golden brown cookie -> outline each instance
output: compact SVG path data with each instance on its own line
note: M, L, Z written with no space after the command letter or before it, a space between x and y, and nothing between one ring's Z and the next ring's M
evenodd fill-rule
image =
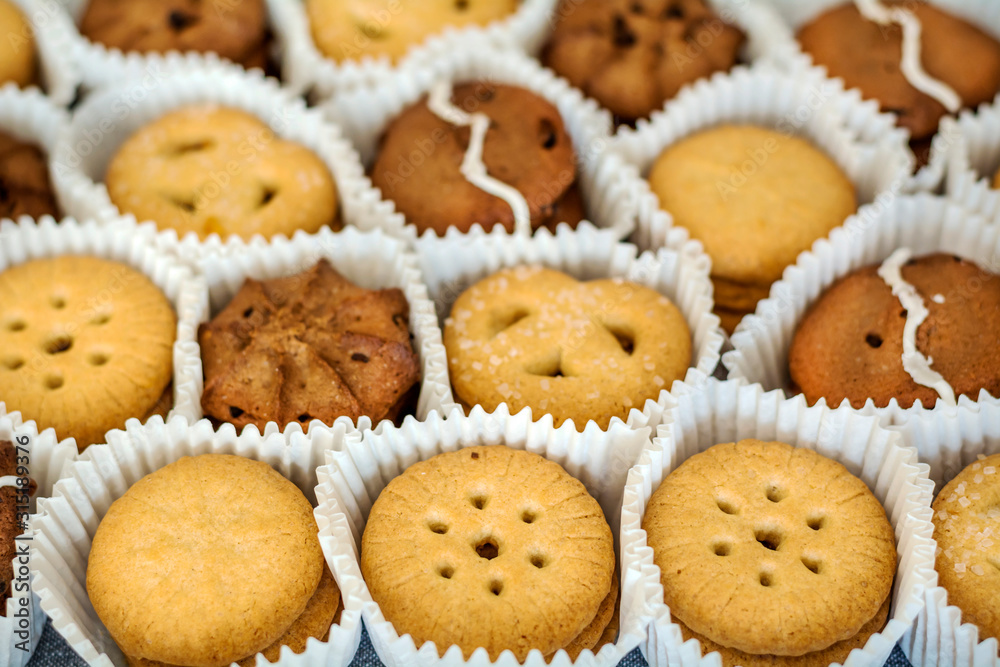
M139 221L154 220L160 228L175 229L180 235L193 232L204 238L214 233L224 238L234 234L247 239L259 234L267 238L280 234L290 237L297 231L315 232L325 226L336 225L338 200L335 183L325 164L310 149L277 136L266 123L244 111L212 105L196 105L173 111L137 131L122 145L110 163L105 179L111 200L122 212L133 214Z
M619 585L618 576L614 575L612 579L611 590L602 602L597 614L588 626L564 648L571 660L575 661L583 650L588 649L596 652L598 645L603 638L612 619L617 613L619 597Z
M798 38L804 51L812 55L814 62L825 67L833 77L842 78L848 88L858 88L865 98L878 100L883 110L897 114L899 125L909 130L915 139L927 138L935 132L941 119L947 112L941 103L913 87L901 72L902 30L898 25L883 26L865 19L852 2L846 2L823 13L801 29ZM992 100L1000 88L1000 43L975 26L924 2L910 1L901 4L913 12L921 23L921 63L929 75L946 83L958 94L964 107L971 108Z
M0 217L15 220L24 214L36 219L46 214L58 219L60 215L49 175L46 156L36 145L21 141L10 135L0 131Z
M569 418L582 430L590 419L605 429L613 417L625 419L632 408L642 409L643 404L684 376L692 358L691 334L681 313L668 299L652 289L616 278L581 282L556 270L525 266L503 270L475 284L458 297L445 324L444 339L455 397L467 406L482 405L488 412L505 402L513 413L530 406L534 413L552 413L556 427Z
M477 222L488 231L498 224L513 232L514 215L510 204L471 183L459 169L469 148L470 129L451 124L430 111L426 97L403 111L385 130L372 172L372 181L420 233L430 229L442 236L451 226L465 233ZM550 227L564 221L575 227L584 216L577 180L577 155L558 109L544 98L528 90L484 81L455 85L451 102L468 113L484 113L492 120L483 145L483 161L490 175L520 191L529 206L532 228Z
M0 43L0 84L13 82L22 88L35 82L37 51L31 25L19 7L9 0L0 0L0 30L5 37Z
M934 406L939 396L935 389L917 384L903 366L903 332L907 314L874 265L856 270L831 285L805 313L791 342L788 361L791 381L805 396L810 405L824 397L829 405L838 405L846 399L859 409L870 397L878 407L885 407L893 397L905 409L919 400L925 408ZM937 254L911 259L901 270L903 279L915 287L930 314L917 330L916 349L932 360L931 368L941 374L952 387L956 396L965 395L975 399L984 388L993 396L1000 395L1000 309L1000 277L953 255Z
M255 59L268 39L267 12L264 0L223 0L213 3L194 0L89 0L80 22L80 32L87 39L124 52L165 53L170 51L191 52L214 52L231 61L249 67L256 65Z
M864 647L871 636L884 628L887 621L891 605L891 596L888 596L877 614L854 636L835 643L825 649L799 656L755 655L732 649L692 632L683 624L674 619L680 627L684 641L694 638L701 642L703 655L713 652L719 652L724 667L827 667L834 663L843 664L853 649Z
M746 653L794 656L821 650L855 635L874 617L890 593L896 566L894 534L883 507L864 484L840 464L810 450L776 442L746 441L715 446L686 460L665 479L649 501L643 522L664 589L664 600L674 615L692 631Z
M441 654L452 645L460 646L466 659L478 647L485 647L493 661L507 648L522 662L532 648L547 656L572 642L594 620L611 588L615 565L613 538L601 509L582 484L555 463L534 454L502 446L468 447L414 464L388 484L373 505L362 538L361 569L372 596L400 635L410 634L417 646L432 640Z
M305 0L313 41L320 52L335 61L360 60L365 57L387 57L396 63L411 47L448 28L458 29L473 26L483 26L507 17L516 11L519 0Z
M980 642L992 637L1000 639L1000 610L996 605L1000 582L1000 539L995 528L1000 524L1000 454L995 454L969 465L942 489L933 503L935 531L934 535L938 549L936 564L940 585L948 591L948 603L962 610L962 621L978 625Z
M740 30L722 21L704 0L563 0L557 10L555 27L541 57L541 61L612 112L617 122L631 124L660 108L684 86L694 81L731 68L736 62L745 38Z
M172 357L177 328L176 315L164 294L144 275L126 265L93 257L70 255L28 262L0 272L0 399L27 419L37 420L40 428L54 427L60 438L73 437L80 448L103 441L106 431L124 427L127 418L142 418L154 410L172 379Z
M196 667L224 666L265 649L285 635L316 593L325 566L311 505L299 489L265 463L231 455L204 455L183 458L141 479L112 504L96 531L88 560L87 591L95 611L123 652L136 658ZM326 600L324 609L337 609Z
M712 278L719 289L715 299L718 306L733 312L753 312L757 301L768 293L771 283L780 278L785 267L795 262L799 254L840 224L857 209L853 185L834 161L804 140L761 127L728 125L706 130L684 139L662 151L649 174L650 189L658 196L661 207L672 215L675 224L686 228L703 246L712 259Z
M206 415L222 422L229 422L240 428L252 424L262 431L270 421L282 426L295 421L305 424L314 419L330 424L343 415L355 420L365 415L377 423L385 418L394 419L421 377L419 359L410 342L408 302L400 289L368 290L349 282L324 259L307 272L264 282L248 279L229 305L199 331L206 382L201 402Z

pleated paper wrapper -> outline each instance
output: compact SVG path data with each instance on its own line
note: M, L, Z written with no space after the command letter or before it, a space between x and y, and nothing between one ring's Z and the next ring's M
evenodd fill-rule
M992 104L982 106L976 112L962 111L957 120L947 119L942 123L942 132L947 131L953 138L948 147L945 194L971 211L975 212L992 221L1000 220L1000 192L992 185L1000 166L1000 95Z
M535 422L527 409L513 416L502 406L492 414L475 407L468 416L455 412L445 419L433 414L424 424L408 419L400 429L389 425L349 440L343 450L328 452L327 465L319 469L317 493L320 503L317 513L323 547L329 560L339 567L338 580L350 582L345 588L347 609L361 611L377 655L387 667L487 667L514 667L519 664L511 651L505 651L492 663L486 650L480 647L466 661L459 646L445 647L443 658L432 641L417 648L409 635L400 636L375 604L361 575L358 552L365 523L373 502L388 483L415 462L470 446L502 444L535 453L562 465L568 473L581 481L600 504L617 541L624 476L649 438L650 429L630 429L619 423L604 431L591 427L581 434L568 424L553 429L551 416ZM548 664L538 649L531 651L523 664L529 667L570 667L613 667L644 640L647 619L640 611L642 593L621 570L620 629L616 642L603 647L597 654L585 649L573 664L561 649Z
M51 155L60 133L69 123L69 114L54 103L52 98L46 96L37 89L22 90L11 84L0 87L0 131L11 135L15 138L35 145L47 155Z
M77 453L75 442L71 440L59 441L53 429L47 429L39 433L36 422L24 422L19 412L7 413L5 404L0 401L0 439L25 448L14 450L17 457L27 456L27 461L22 459L18 463L28 468L29 478L37 484L37 490L29 501L28 512L35 513L38 499L51 495L53 487L65 467L75 460ZM0 652L0 667L25 667L38 644L44 628L46 617L40 607L37 595L32 593L30 581L30 560L16 555L13 564L15 580L12 584L13 594L6 602L4 617L0 617L0 646L6 646L7 650ZM18 547L27 549L32 542L30 528L19 536Z
M788 352L797 327L810 305L838 279L857 269L881 263L899 248L911 248L914 257L940 252L953 254L973 262L988 271L996 271L996 258L1000 252L1000 228L948 199L927 194L886 197L863 208L844 225L814 244L811 250L801 254L796 264L786 268L781 280L772 286L769 298L760 302L755 313L745 318L731 338L734 349L723 354L723 363L729 371L729 378L760 384L766 389L791 389L788 368ZM894 397L886 407L876 407L870 398L859 411L877 415L884 424L898 423L904 415L930 411L940 419L953 419L957 406L948 406L940 400L929 410L918 401L911 408L901 408ZM958 396L958 406L974 404L989 396L984 389L977 397Z
M266 463L297 485L311 502L315 503L316 468L323 463L325 452L342 447L344 439L355 430L348 420L339 420L331 427L313 428L308 436L299 429L262 435L255 429L247 429L240 435L228 424L216 432L206 419L190 425L185 419L173 419L167 422L157 417L144 426L131 420L124 431L111 432L108 444L89 447L58 481L52 497L39 502L39 516L34 520L35 538L30 552L35 593L40 597L42 609L51 617L54 628L89 665L104 667L126 667L125 659L92 607L86 591L86 571L92 540L99 524L113 502L141 478L181 458L211 453L239 455ZM324 643L310 637L305 652L298 655L283 646L278 664L289 667L313 665L347 667L361 642L360 614L346 608ZM261 667L271 664L259 653L255 664ZM341 576L327 560L344 594Z
M718 364L724 338L717 316L713 314L712 285L708 275L710 261L697 243L687 242L676 250L666 248L640 255L635 245L618 242L612 230L599 230L586 223L574 232L563 226L555 234L543 229L530 238L505 234L501 227L488 234L478 229L469 234L450 233L443 240L428 234L420 238L416 248L439 322L443 324L460 294L475 283L505 268L521 266L542 266L561 271L581 281L619 277L655 290L669 299L682 312L692 337L692 358L684 380L696 384L712 374ZM642 420L647 407L651 409L656 400L649 399L644 406L632 407L627 421ZM658 396L670 389L667 383L659 389Z
M667 475L689 457L716 444L734 442L748 438L782 442L811 449L838 462L865 482L882 504L895 531L898 567L892 590L892 603L888 625L869 639L863 649L854 649L844 667L883 667L896 644L913 623L923 605L924 589L933 583L934 548L930 506L932 488L926 464L919 463L916 450L904 445L900 435L879 427L875 417L821 407L808 408L801 398L786 399L782 391L765 392L758 386L712 380L698 388L681 387L661 402L654 439L628 474L622 514L623 558L630 577L639 581L646 594L643 613L654 617L648 641L641 648L651 667L679 666L718 667L722 664L718 652L703 656L699 640L684 641L679 626L671 622L670 609L665 605L663 589L642 522L649 499Z

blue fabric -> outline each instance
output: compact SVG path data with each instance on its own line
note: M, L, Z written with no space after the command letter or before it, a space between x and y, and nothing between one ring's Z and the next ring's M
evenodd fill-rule
M49 621L46 627L39 646L28 667L86 667L86 663L71 650L61 636L53 630ZM352 663L352 667L380 667L381 664L373 648L366 631L364 631L359 649ZM636 649L620 663L619 667L647 667L647 663ZM911 667L906 659L900 649L896 646L885 667Z

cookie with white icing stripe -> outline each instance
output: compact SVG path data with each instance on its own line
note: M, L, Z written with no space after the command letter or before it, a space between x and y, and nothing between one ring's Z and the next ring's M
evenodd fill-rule
M903 365L904 329L910 314L874 265L857 270L838 280L820 296L800 322L789 351L789 372L792 384L804 394L810 404L824 398L832 406L847 400L855 407L862 407L869 398L882 408L893 398L905 409L919 400L924 407L934 406L941 396L934 388L919 383ZM914 287L928 313L926 318L917 328L914 342L920 355L931 360L929 369L943 378L956 396L965 395L975 399L983 388L993 396L1000 395L1000 277L958 256L937 254L909 260L901 268L902 280ZM931 384L926 373L919 379Z

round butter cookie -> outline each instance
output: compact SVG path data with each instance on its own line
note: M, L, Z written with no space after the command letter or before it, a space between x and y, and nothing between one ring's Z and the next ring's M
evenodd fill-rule
M605 429L614 416L624 420L632 408L642 409L643 404L684 376L691 361L691 335L684 317L671 301L654 290L616 278L581 282L557 270L525 266L501 271L477 283L460 295L445 323L444 336L451 378L457 399L467 406L482 405L488 412L505 402L513 414L528 406L536 413L552 413L556 427L570 418L581 430L590 419Z
M481 26L506 18L517 10L519 0L306 0L305 4L313 39L318 50L330 59L337 61L360 60L366 57L387 57L395 63L412 47L447 28L459 29L470 26Z
M70 255L27 262L0 272L0 400L43 428L53 427L61 438L74 437L80 448L103 441L106 431L123 427L128 418L142 418L163 407L161 400L171 382L173 349L178 322L168 298L144 275L126 265L93 257Z
M152 220L161 228L174 229L182 236L190 231L204 238L214 233L224 238L235 234L247 240L258 234L268 238L280 234L289 237L300 230L312 233L327 225L336 225L338 203L335 182L325 164L310 149L279 137L261 119L240 110L212 105L197 105L174 110L134 133L119 149L109 165L105 179L111 200L123 213L131 213L140 221Z
M0 84L12 82L21 87L27 86L35 81L37 53L31 26L20 8L9 0L0 0L0 30L5 37L0 43Z
M876 615L890 593L896 566L894 533L883 508L864 483L839 464L810 450L776 442L746 441L717 445L687 459L665 479L650 499L643 522L664 589L664 600L676 617L693 632L745 653L797 656L821 650L858 634Z
M182 458L141 479L111 505L94 536L87 567L87 591L95 611L125 655L141 659L194 667L218 667L257 654L283 637L306 610L318 589L325 565L311 504L295 485L266 464L237 456L213 454ZM324 597L323 607L332 616L337 604Z
M969 465L941 490L933 504L935 530L934 535L938 548L936 564L940 584L948 593L948 602L962 610L962 622L971 622L978 626L980 642L992 637L1000 640L1000 609L997 605L997 597L1000 590L1000 540L996 529L1000 522L1000 455L996 454Z
M788 361L791 380L811 405L821 399L836 407L845 399L858 409L870 398L878 408L887 406L893 397L903 409L911 407L919 399L924 407L934 407L939 397L936 389L917 383L903 367L903 335L908 313L878 272L878 265L859 269L838 280L820 296L803 317L791 342ZM997 397L1000 391L1000 277L956 256L937 254L909 260L900 268L903 279L915 287L930 315L917 329L916 349L932 360L931 369L942 375L957 396L966 395L976 400L982 388Z
M387 485L372 507L362 538L361 570L373 598L400 635L410 634L417 646L432 640L442 655L451 645L458 645L467 659L478 647L484 647L493 661L508 648L522 662L532 648L547 656L568 645L595 621L613 585L615 558L612 535L599 504L589 494L584 486L557 464L531 453L499 445L465 448L414 464Z

